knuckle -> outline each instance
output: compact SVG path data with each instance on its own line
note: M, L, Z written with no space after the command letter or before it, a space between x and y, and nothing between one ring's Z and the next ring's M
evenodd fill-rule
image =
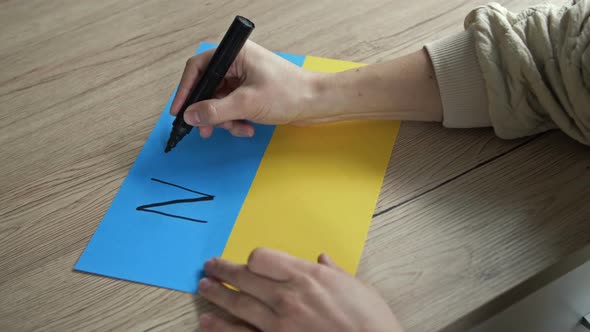
M241 105L246 105L244 106L252 105L256 99L254 94L247 90L246 90L237 95L237 102Z
M334 277L329 275L330 270L326 267L318 264L313 264L307 272L302 274L299 282L303 285L309 287L318 282L321 283L326 280L330 281L329 280Z
M239 269L233 268L227 268L226 274L227 276L228 281L235 282L239 281L240 276L240 272Z
M217 258L216 257L215 262L214 269L216 273L217 274L221 276L226 276L228 273L227 267L223 263L222 261Z
M321 280L325 275L326 270L325 269L324 267L318 264L314 264L310 269L309 276L310 274L310 277L316 280Z
M234 292L231 300L233 308L247 308L249 304L248 302L248 298L246 297L242 294L236 292L235 294Z
M301 308L301 303L298 296L294 292L285 290L285 291L280 292L277 296L275 304L275 309L279 312L284 314L291 315L295 314L299 312Z
M206 264L206 267L209 267L211 272L216 272L219 270L220 264L219 258L216 257L216 258L211 259L208 266Z
M194 62L196 57L194 56L190 57L186 60L186 67L188 67L192 66L192 65Z
M235 269L230 266L226 266L228 265L220 263L217 264L216 269L219 276L226 281L232 281L236 278L237 274L236 269Z
M243 94L243 102L249 105L250 104L252 104L255 100L255 94L253 93L247 92Z
M205 124L214 124L216 120L216 116L217 112L215 105L211 102L206 102L205 106L199 114L201 122Z
M300 274L296 276L295 276L293 280L293 284L297 286L297 288L302 290L305 291L309 290L313 288L315 284L315 277L314 277L309 274Z

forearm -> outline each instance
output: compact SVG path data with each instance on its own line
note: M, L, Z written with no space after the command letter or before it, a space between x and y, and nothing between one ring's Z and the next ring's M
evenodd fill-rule
M438 87L429 57L423 49L411 54L386 62L362 67L335 74L316 74L312 75L313 90L301 118L301 123L314 122L323 122L356 119L388 119L418 121L442 121L442 107Z
M590 91L586 84L590 59L587 54L590 37L590 0L580 0L561 8L547 5L532 7L517 15L496 4L479 7L466 18L467 30L426 45L429 55L423 50L386 62L336 74L317 74L312 81L312 93L308 94L299 122L307 123L357 119L386 119L428 121L443 121L444 126L452 128L485 127L492 125L499 137L514 138L538 133L558 127L573 138L585 144L590 144Z

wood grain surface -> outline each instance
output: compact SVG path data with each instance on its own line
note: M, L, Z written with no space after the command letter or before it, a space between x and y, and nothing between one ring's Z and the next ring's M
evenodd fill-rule
M218 42L235 13L247 16L258 25L251 38L269 49L370 63L384 61L420 48L424 43L461 30L464 16L482 0L271 1L55 0L6 0L0 2L0 331L196 331L198 313L215 309L193 295L71 271L125 177L179 79L185 62L200 41ZM555 132L513 141L497 140L490 129L448 130L437 124L403 123L384 184L359 270L359 277L378 288L409 331L439 331L457 322L510 289L590 243L590 150ZM534 1L498 1L517 12Z

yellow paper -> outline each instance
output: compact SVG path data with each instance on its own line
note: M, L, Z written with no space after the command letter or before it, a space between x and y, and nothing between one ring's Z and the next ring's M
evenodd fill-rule
M345 270L354 274L356 270L387 166L399 127L399 121L357 121L309 127L277 126L275 130L224 250L222 257L240 263L245 263L250 252L257 247L268 247L284 251L298 257L315 262L320 253L327 253ZM357 63L307 56L302 68L324 72L336 72L362 66Z

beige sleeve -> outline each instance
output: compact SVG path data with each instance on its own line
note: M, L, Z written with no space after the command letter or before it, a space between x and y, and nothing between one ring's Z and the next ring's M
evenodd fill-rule
M444 125L450 127L467 127L486 125L486 119L494 128L497 135L503 138L514 138L534 134L558 127L573 138L590 146L590 0L580 0L561 7L542 5L532 7L518 14L513 14L498 4L494 3L474 9L465 20L466 31L426 46L434 66L442 97L444 113ZM472 65L475 60L478 66Z
M430 43L425 46L433 64L442 101L443 109L443 126L450 128L490 127L491 122L488 110L488 102L485 84L477 58L473 33L469 30Z

